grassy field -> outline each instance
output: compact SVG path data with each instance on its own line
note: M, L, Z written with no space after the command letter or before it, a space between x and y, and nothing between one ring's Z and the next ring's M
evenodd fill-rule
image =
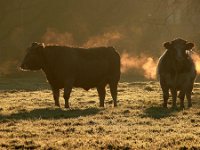
M64 109L64 99L60 97L61 108L55 107L51 92L47 84L42 80L34 79L10 79L0 78L0 149L46 149L51 150L56 149L60 150L65 149L123 149L184 149L200 149L200 84L196 82L193 97L193 106L191 109L179 110L174 111L170 109L164 109L161 107L162 103L162 97L160 88L158 82L142 82L120 83L118 92L119 106L113 109L112 101L109 90L107 88L106 103L105 108L99 108L99 102L96 90L94 89L87 91L80 89L73 89L70 100L71 110ZM171 98L168 105L171 106Z

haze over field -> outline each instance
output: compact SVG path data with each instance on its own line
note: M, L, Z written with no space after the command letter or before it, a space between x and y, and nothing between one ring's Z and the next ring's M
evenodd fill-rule
M151 79L155 78L155 73L149 74L144 68L150 68L149 65L154 69L158 59L164 50L162 43L173 39L177 37L181 37L196 44L195 50L198 52L200 43L199 42L200 5L198 0L169 0L165 1L161 0L144 1L128 0L125 2L121 0L100 0L88 0L84 1L80 0L62 0L58 1L50 0L37 0L33 1L17 0L11 1L0 1L0 27L1 31L0 40L0 74L18 73L17 68L24 54L27 47L34 41L43 42L46 44L55 44L80 47L107 46L113 46L119 51L122 56L129 55L129 58L136 60L141 59L139 63L142 67L130 67L122 68L123 72L129 68L133 68L125 73L126 76L132 76L132 78L142 76ZM124 56L121 60L125 60ZM130 60L126 63L130 64Z

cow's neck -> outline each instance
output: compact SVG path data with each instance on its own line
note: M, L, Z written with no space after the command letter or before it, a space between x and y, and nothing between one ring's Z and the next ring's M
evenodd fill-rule
M45 55L45 49L44 47L41 51L42 61L43 59L42 64L42 69L45 73L47 79L50 84L52 85L54 82L53 72L52 72L47 59Z

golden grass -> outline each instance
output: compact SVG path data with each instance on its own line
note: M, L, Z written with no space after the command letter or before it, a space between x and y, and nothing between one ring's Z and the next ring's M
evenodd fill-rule
M119 84L119 94L118 92L119 105L117 108L113 108L112 100L110 94L109 89L107 89L106 102L105 108L99 108L99 101L95 88L87 92L81 89L73 89L70 100L71 110L64 109L64 101L61 96L60 100L62 108L55 107L51 92L45 85L43 89L39 90L0 90L0 149L84 149L159 149L200 149L200 101L200 84L196 83L193 98L193 107L189 109L174 111L170 109L164 109L161 107L162 101L162 94L158 82L142 82L124 83ZM172 103L170 99L169 106Z

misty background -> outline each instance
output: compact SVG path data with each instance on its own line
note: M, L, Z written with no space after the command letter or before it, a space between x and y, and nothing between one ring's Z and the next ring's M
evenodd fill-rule
M17 68L22 60L26 50L34 41L43 42L46 44L57 44L71 46L89 47L98 46L114 46L121 55L125 52L131 55L141 57L145 55L157 59L163 53L164 49L162 45L163 42L172 40L177 37L180 37L194 43L196 51L198 51L200 44L200 32L199 28L200 20L200 0L126 0L58 0L36 0L32 1L22 0L0 0L0 76L13 75L21 73ZM138 75L134 69L125 73L124 78L133 78Z

